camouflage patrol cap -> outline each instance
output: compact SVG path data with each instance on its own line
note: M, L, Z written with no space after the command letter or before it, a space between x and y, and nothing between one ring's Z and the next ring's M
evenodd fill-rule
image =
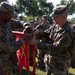
M11 16L15 15L13 6L12 6L8 3L4 1L5 2L1 2L0 7L0 11L2 11L6 12Z
M35 21L31 20L28 22L34 24L34 22Z
M23 24L23 27L30 26L30 23L27 22Z
M62 5L55 7L53 10L53 11L50 16L52 17L56 17L61 14L65 12L67 9L67 5Z
M48 15L43 15L42 18L48 19Z
M38 17L35 17L35 20L39 20Z

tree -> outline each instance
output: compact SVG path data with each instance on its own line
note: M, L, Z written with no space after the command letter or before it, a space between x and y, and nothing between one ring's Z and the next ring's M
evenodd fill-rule
M51 3L47 3L46 0L17 0L16 5L14 7L16 12L19 13L23 13L28 16L32 15L33 16L40 16L44 14L50 14L52 12L53 4Z
M57 5L62 5L60 4L65 5L67 5L69 13L69 15L73 15L71 14L75 13L75 4L74 0L68 0L70 1L65 0L61 0L60 2L61 3Z
M54 7L52 3L47 3L47 0L38 0L39 11L39 15L47 14L48 16L52 11L53 7Z
M74 0L69 0L68 7L69 13L71 16L74 12L75 14L75 4Z
M2 1L9 1L7 0L0 0L0 4Z
M60 4L65 5L69 2L66 0L61 0L60 3Z

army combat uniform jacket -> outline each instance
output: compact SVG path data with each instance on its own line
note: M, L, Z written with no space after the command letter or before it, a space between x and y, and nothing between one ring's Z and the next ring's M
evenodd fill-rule
M43 59L44 61L44 55L46 54L45 49L46 48L42 48L39 50L37 46L37 55L38 59L37 66L38 67L40 68L38 69L45 70L45 65ZM44 23L42 23L36 26L37 29L44 31L50 27L50 25L48 21L45 26ZM35 38L38 39L39 41L45 43L43 42L47 43L48 42L48 38L43 37L39 37L39 39L38 38L38 36Z
M17 51L24 43L24 38L23 38L20 40L16 42L16 40L13 36L11 29L11 27L10 26L6 24L1 21L0 22L0 74L3 75L12 75L11 71L12 73L11 69L12 71L11 65L12 67L11 59L12 61L11 57L11 53L14 51Z
M52 55L52 57L50 63L50 70L49 68L50 72L49 70L50 73L48 74L52 75L50 74L57 75L67 75L68 72L67 72L70 66L70 62L71 56L69 48L70 49L71 42L72 44L71 33L72 29L69 23L67 22L62 28L58 25L57 24L52 26L53 27L51 27L44 32L40 31L39 33L40 34L36 36L42 37L51 38L48 40L54 42L52 44L48 43L42 43L38 42L37 44L38 48L47 48L48 51L49 49L50 55Z

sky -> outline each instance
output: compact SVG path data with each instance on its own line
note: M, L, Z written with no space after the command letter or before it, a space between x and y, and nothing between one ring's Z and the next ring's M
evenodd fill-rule
M15 4L16 0L8 0L11 5L12 3Z
M47 0L47 2L52 2L54 6L57 4L59 4L61 0Z

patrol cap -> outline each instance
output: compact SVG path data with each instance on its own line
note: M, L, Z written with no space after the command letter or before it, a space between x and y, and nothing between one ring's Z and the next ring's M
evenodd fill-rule
M30 23L26 22L23 24L23 27L30 26Z
M43 15L42 18L48 19L48 15Z
M35 21L31 20L28 22L34 24L34 22Z
M61 14L65 12L67 9L67 5L62 5L55 7L53 10L53 11L50 16L52 17L56 17Z
M38 17L35 17L35 20L39 20Z
M4 11L8 13L8 14L12 16L15 15L13 6L12 6L8 3L4 1L5 2L1 2L0 7L0 11Z
M23 20L25 18L21 15L19 16L18 17L19 20Z

